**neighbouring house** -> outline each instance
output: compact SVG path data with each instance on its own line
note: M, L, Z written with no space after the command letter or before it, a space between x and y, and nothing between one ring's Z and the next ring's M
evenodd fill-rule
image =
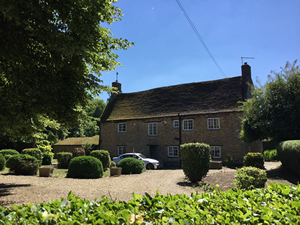
M55 157L58 152L74 152L72 151L76 148L81 148L82 146L83 145L87 143L91 144L93 146L98 146L99 144L99 135L97 135L93 137L80 137L68 138L57 143L53 145L53 153L55 154L54 158Z
M223 160L228 157L233 157L235 163L241 164L245 154L250 151L261 152L262 148L261 142L257 142L250 144L243 143L239 135L241 128L241 117L243 113L240 107L242 101L251 97L250 89L250 85L253 84L251 77L251 68L246 62L242 67L242 76L204 82L191 83L158 88L134 93L121 93L121 84L117 82L113 82L113 87L118 88L120 92L111 96L106 108L101 117L100 130L100 148L110 151L111 157L117 156L126 152L137 152L142 153L146 156L160 160L166 167L180 166L180 145L184 143L198 142L203 143L208 143L211 147L211 155L213 160Z

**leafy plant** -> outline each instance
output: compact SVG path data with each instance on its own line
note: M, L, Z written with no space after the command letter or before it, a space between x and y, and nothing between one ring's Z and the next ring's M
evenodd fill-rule
M52 156L48 153L43 153L42 156L42 165L52 165Z
M32 175L36 174L40 164L38 160L34 157L30 155L26 154L17 154L19 155L14 155L9 158L6 164L6 167L10 169L10 171L16 173L14 174L23 175Z
M1 154L0 155L0 171L4 170L6 166L6 161L5 157Z
M244 167L242 168L237 170L235 178L235 183L238 188L243 189L247 189L260 188L264 188L265 184L267 180L266 171L255 167Z
M5 157L6 161L10 156L19 154L19 152L14 149L2 149L4 150L0 150L0 154L1 154Z
M249 167L249 166L256 167L262 169L264 169L264 158L262 153L254 152L248 152L244 158L244 162L243 160L244 166Z
M27 154L32 156L36 158L40 163L41 165L42 161L42 155L41 151L37 148L26 148L28 149L23 149L22 152L22 154Z
M265 150L263 154L264 156L264 160L267 161L278 161L278 158L277 149L272 149L274 150Z
M73 155L71 154L73 153L67 152L59 152L59 154L58 152L56 156L57 158L58 164L58 168L67 169L68 169L69 165Z
M80 156L73 158L70 163L67 176L69 178L101 178L103 175L103 169L102 164L100 160L94 157L90 156Z
M234 161L232 156L229 156L224 159L223 164L224 166L229 168L233 168L233 163Z
M126 159L122 159L118 164L117 162L117 167L122 167L122 174L139 174L143 172L145 165L144 167L144 162L135 158L124 158Z
M292 140L288 141L285 141L280 143L278 149L277 148L278 153L278 157L280 161L281 161L283 166L287 168L287 169L300 176L300 140Z
M91 151L93 147L93 146L90 142L86 142L80 147L83 148L85 151L86 155L90 155Z
M180 146L182 168L185 174L192 183L194 183L200 181L206 175L209 170L210 156L210 146L206 144L202 143L187 143L189 144L184 144Z
M96 150L92 151L90 155L97 158L101 161L103 166L103 169L105 172L110 165L110 161L111 161L109 152L105 150Z
M111 161L110 164L110 168L113 168L117 166L117 164L113 161Z
M224 192L216 190L211 193L202 192L198 194L193 193L189 196L183 194L169 195L161 195L157 192L155 196L151 196L145 192L145 196L138 195L133 193L133 198L128 201L114 201L103 196L100 200L89 201L75 196L70 192L67 199L55 200L49 203L42 202L36 205L29 204L20 206L14 206L7 208L0 207L0 224L106 224L110 225L115 224L207 224L285 224L289 225L298 224L300 220L299 208L300 204L300 185L296 186L292 186L276 184L271 184L265 189L246 190L234 189Z
M73 153L73 157L84 156L85 154L85 150L82 148L75 148L72 153Z

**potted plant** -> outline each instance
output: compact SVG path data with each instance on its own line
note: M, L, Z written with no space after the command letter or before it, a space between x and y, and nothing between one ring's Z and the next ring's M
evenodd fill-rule
M117 167L116 163L113 161L111 161L110 168L110 176L120 176L122 172L122 167Z

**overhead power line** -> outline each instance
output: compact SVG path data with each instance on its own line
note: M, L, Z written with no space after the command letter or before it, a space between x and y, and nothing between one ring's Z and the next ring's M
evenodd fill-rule
M186 18L194 31L196 34L198 38L209 55L214 62L217 67L224 77L228 77L226 75L217 62L208 48L203 39L196 28L193 23L189 17L187 13L181 4L179 0L176 0L176 1L178 5L181 9Z

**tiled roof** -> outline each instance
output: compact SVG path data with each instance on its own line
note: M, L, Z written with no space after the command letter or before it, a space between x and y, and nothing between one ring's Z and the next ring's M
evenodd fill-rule
M93 137L80 137L72 138L68 138L59 142L53 145L82 145L88 142L88 143L96 145L100 144L99 143L99 135L97 135Z
M119 120L138 119L171 116L175 116L179 113L183 115L205 113L213 112L238 110L240 103L238 102L243 100L242 91L241 76L229 78L211 81L191 83L165 87L157 88L145 91L132 93L119 93L116 97L107 107L101 117L101 121L110 121Z

